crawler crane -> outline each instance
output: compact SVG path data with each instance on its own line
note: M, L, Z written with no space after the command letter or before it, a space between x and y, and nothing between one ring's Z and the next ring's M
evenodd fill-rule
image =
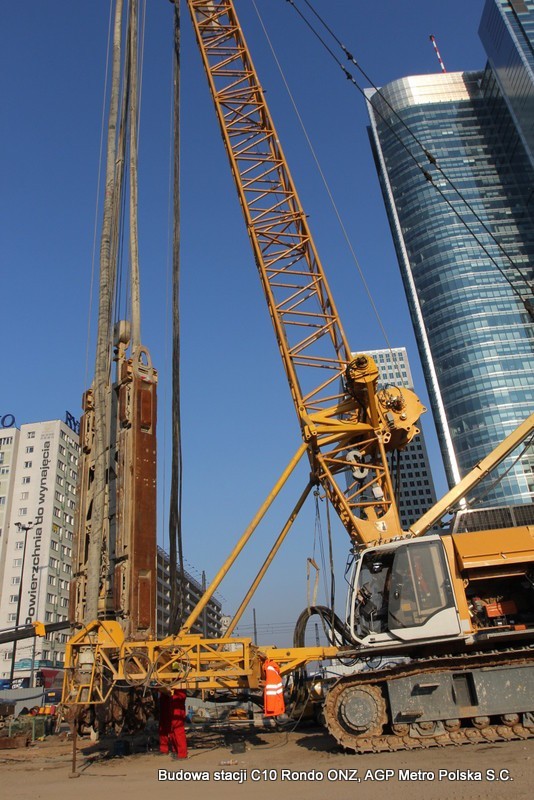
M117 684L160 688L178 686L191 690L234 691L259 689L262 681L262 662L273 658L286 676L313 661L329 658L360 659L376 655L398 658L396 665L380 670L349 673L325 689L324 716L329 730L342 746L357 753L435 745L534 737L534 528L527 526L462 534L423 535L534 429L534 414L406 532L401 528L388 466L388 452L405 447L418 432L417 420L424 409L415 394L402 387L378 390L378 369L371 356L352 355L241 29L232 0L186 0L196 36L301 431L302 444L265 503L180 631L162 640L133 638L124 623L101 614L73 635L67 647L64 700L68 705L104 703ZM336 618L330 647L303 647L298 635L295 648L261 647L249 639L232 637L233 630L311 488L317 484L323 490L349 536L354 560L345 622ZM190 631L293 468L305 453L309 460L311 478L223 638L209 641Z

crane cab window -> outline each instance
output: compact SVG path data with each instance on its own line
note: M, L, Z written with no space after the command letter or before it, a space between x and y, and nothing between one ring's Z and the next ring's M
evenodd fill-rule
M363 557L359 580L359 589L357 597L358 605L358 635L364 636L370 633L380 633L386 631L388 626L388 603L392 569L394 558L394 552L374 551L367 551Z
M441 541L409 543L396 549L391 572L388 611L388 630L424 625L434 614L455 605L447 567Z

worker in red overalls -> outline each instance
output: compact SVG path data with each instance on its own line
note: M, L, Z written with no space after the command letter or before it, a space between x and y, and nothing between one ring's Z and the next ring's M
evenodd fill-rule
M282 715L285 711L285 705L283 693L283 686L279 664L267 658L263 664L263 670L265 678L264 695L264 715L268 717Z
M166 754L170 753L173 759L187 759L187 744L185 730L185 722L186 712L185 708L186 692L182 690L173 690L172 695L165 693L160 693L160 708L159 729L160 753Z

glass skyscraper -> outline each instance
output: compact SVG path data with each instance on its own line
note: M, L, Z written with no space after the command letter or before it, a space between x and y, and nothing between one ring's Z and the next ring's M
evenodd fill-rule
M534 167L534 0L487 0L480 25L479 33L488 58L489 65L505 101L516 129Z
M397 491L399 516L403 530L406 530L434 505L437 499L421 420L419 420L421 431L399 455L402 471L398 477L393 473L394 485L398 482ZM403 386L413 391L414 387L406 347L397 347L392 349L366 350L375 360L379 371L378 388L384 388L391 386Z
M372 144L422 360L449 482L453 484L532 412L534 405L534 327L523 301L531 298L534 260L534 169L527 139L518 122L532 113L531 83L509 83L506 97L495 67L489 64L484 71L409 77L392 82L379 91L367 91ZM533 456L520 447L476 492L478 507L532 502L534 495ZM481 30L495 9L504 14L510 5L527 7L528 20L523 19L523 31L534 18L534 4L488 1ZM520 103L522 90L530 100ZM502 36L494 52L502 51Z

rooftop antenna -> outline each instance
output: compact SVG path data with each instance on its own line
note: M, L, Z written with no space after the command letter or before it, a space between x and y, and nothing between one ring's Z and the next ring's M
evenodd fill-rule
M437 57L441 68L442 73L446 73L446 69L439 51L436 40L434 36L435 35L430 35L430 40L431 40Z

